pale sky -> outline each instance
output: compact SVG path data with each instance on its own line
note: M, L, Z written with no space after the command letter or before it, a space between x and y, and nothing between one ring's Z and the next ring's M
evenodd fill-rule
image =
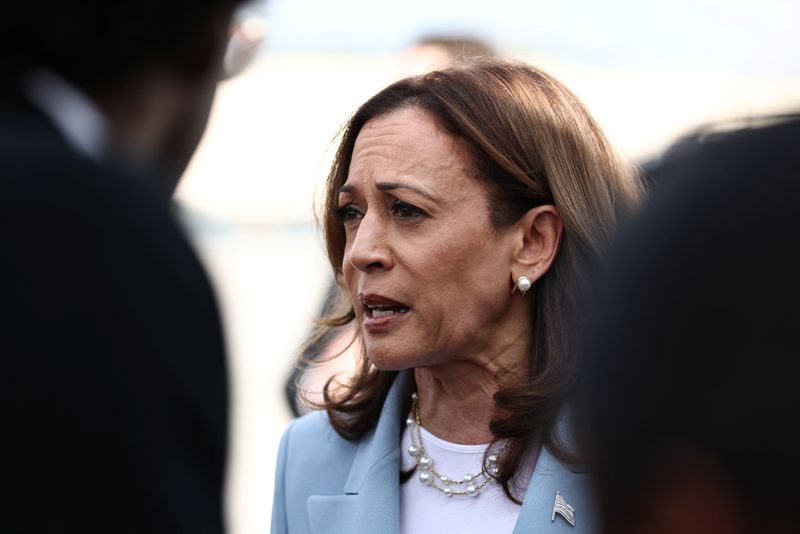
M471 33L490 40L502 49L532 49L564 61L610 66L673 65L711 68L757 74L800 76L800 39L796 36L800 22L800 1L794 0L604 0L401 0L269 0L267 7L269 18L269 49L285 51L381 53L397 51L425 33Z

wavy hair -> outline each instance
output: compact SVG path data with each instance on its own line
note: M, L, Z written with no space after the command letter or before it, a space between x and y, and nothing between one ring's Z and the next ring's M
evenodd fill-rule
M415 107L430 113L440 125L465 147L476 178L483 183L493 205L502 207L491 211L490 224L499 229L512 225L533 207L554 203L563 219L564 234L559 252L550 270L536 282L530 311L533 327L527 377L497 376L500 387L494 398L498 414L489 426L495 438L489 450L504 447L496 478L509 498L518 503L515 477L529 449L540 444L569 463L577 460L559 439L556 424L561 404L574 385L579 368L581 312L588 272L593 263L603 260L618 223L639 205L644 192L637 174L619 160L601 130L578 99L557 80L534 67L494 59L400 80L380 91L361 106L344 126L326 186L322 223L329 261L340 285L345 244L344 228L335 214L338 191L346 181L356 138L368 120L402 108ZM321 407L327 411L333 428L346 439L358 440L375 426L390 386L397 373L378 370L365 358L346 388L328 381ZM356 314L351 304L342 311L324 318L322 323L334 329L352 322Z

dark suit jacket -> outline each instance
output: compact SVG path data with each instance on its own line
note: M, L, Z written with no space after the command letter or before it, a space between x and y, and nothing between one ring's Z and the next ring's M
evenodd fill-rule
M92 162L74 153L44 116L17 97L0 99L0 303L0 389L3 485L9 494L0 513L0 532L78 532L217 533L222 531L221 500L226 451L227 385L222 335L215 300L205 273L170 214L168 195L157 192L158 177L129 172L117 165Z

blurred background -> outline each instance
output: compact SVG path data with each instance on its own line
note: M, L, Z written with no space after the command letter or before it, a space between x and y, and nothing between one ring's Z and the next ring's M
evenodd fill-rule
M283 391L300 346L312 327L331 277L314 220L314 203L327 172L337 130L358 105L391 81L445 64L454 46L463 52L491 53L532 63L555 75L583 100L622 154L638 165L653 159L680 136L696 130L740 126L760 116L800 110L800 42L795 35L800 19L800 3L795 0L672 0L668 2L561 0L557 2L538 0L407 0L401 3L376 0L270 0L253 2L240 13L227 59L231 77L222 83L207 133L177 192L179 212L214 281L223 311L229 347L233 406L227 509L231 534L263 533L269 531L275 458L281 433L292 416Z

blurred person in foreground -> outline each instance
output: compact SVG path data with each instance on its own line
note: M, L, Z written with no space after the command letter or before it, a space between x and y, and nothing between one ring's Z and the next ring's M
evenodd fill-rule
M594 531L587 476L571 463L570 427L565 404L578 364L579 313L586 265L602 256L619 219L635 208L642 192L637 178L616 158L601 131L574 95L547 74L528 66L491 61L400 80L368 100L347 123L328 179L324 228L330 263L350 302L346 313L327 319L332 328L354 322L364 354L359 371L346 385L329 383L323 410L296 420L285 433L279 452L272 529L274 533L373 533Z
M215 300L207 276L170 214L170 196L204 129L220 72L232 13L239 0L196 1L130 0L75 2L46 0L19 4L0 21L2 76L0 95L0 282L4 309L0 330L1 394L3 434L3 482L9 490L0 519L1 532L219 532L223 531L222 492L226 454L227 390L222 333Z
M660 187L641 219L626 232L600 286L590 340L591 367L588 411L604 528L607 533L714 533L727 534L800 532L797 510L800 503L800 430L798 374L800 307L800 212L797 205L800 194L800 117L774 125L710 136L684 145L659 164Z

